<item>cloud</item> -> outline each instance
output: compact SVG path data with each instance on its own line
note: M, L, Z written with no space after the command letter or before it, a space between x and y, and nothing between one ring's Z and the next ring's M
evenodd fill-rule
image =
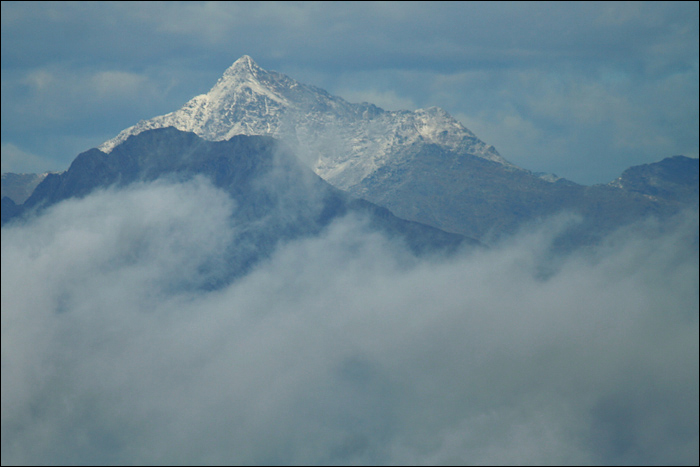
M462 254L448 260L414 260L353 217L337 220L321 236L288 243L246 276L219 290L207 291L200 287L216 269L218 253L236 241L236 226L229 223L237 206L202 178L181 185L159 182L63 202L26 223L2 228L2 463L180 463L305 464L659 463L698 464L698 298L697 211L663 224L649 220L612 235L599 247L554 261L547 255L547 244L562 223L555 221L523 233L491 249Z

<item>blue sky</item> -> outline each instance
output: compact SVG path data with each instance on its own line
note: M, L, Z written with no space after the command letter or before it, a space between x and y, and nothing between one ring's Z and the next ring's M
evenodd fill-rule
M2 2L2 171L27 172L65 169L79 152L94 147L136 122L178 109L193 96L207 91L229 65L246 53L262 67L323 88L352 102L369 101L389 110L441 106L516 165L535 171L553 172L582 184L605 183L615 178L625 168L679 154L698 157L698 2L602 3L465 3L457 2L361 3L134 2Z

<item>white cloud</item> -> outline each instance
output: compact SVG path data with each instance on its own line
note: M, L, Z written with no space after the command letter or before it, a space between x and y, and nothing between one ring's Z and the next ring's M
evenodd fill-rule
M180 186L160 183L65 202L26 224L2 229L2 463L250 463L254 464L437 463L698 463L698 269L696 212L661 225L650 221L610 237L604 246L550 264L545 248L557 224L548 224L494 248L443 260L410 261L355 218L341 219L320 237L289 243L239 281L214 292L199 289L224 246L235 241L228 218L235 208L225 195L200 179Z

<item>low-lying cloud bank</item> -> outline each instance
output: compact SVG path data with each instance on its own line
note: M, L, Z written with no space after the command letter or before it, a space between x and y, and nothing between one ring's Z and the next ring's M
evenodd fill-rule
M236 238L229 219L236 207L223 192L200 179L184 184L153 183L64 202L25 224L2 228L2 463L61 464L216 464L533 464L698 463L698 212L687 213L662 226L649 220L613 235L601 246L557 261L547 257L547 246L560 222L552 221L488 250L466 253L448 260L413 260L353 217L334 223L322 237L288 243L246 276L216 292L200 288L217 269L217 254Z

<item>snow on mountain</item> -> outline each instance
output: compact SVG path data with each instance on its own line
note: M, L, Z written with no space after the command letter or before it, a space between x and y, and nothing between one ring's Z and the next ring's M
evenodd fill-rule
M192 131L204 139L216 141L226 140L238 134L253 135L268 135L281 139L294 148L300 158L320 176L339 188L348 189L356 185L415 143L433 143L457 153L467 154L490 160L509 167L516 168L500 156L493 146L487 145L445 111L436 107L411 111L386 111L368 103L352 104L321 89L299 83L282 74L260 68L247 54L234 62L208 93L194 97L179 110L141 122L124 130L114 138L102 144L99 149L107 153L131 136L146 130L171 126L184 131Z

